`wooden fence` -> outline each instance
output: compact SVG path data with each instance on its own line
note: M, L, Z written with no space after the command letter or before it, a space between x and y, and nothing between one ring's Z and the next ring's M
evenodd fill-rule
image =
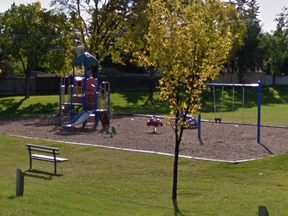
M119 91L139 91L143 90L148 91L152 81L155 85L158 83L158 79L152 80L145 76L116 76L114 77L101 77L99 81L106 81L110 82L110 87L112 92ZM51 77L44 77L32 77L30 80L30 95L38 95L59 94L59 85L61 82L61 77L57 76ZM25 78L14 78L0 79L0 96L11 95L24 95L25 89Z
M261 81L262 86L272 86L273 84L273 75L268 75L264 73L251 73L245 75L244 80L245 83L256 83L259 81ZM235 73L225 73L224 75L220 74L217 79L216 79L212 82L219 83L232 83L236 84L239 83L239 79L237 74ZM288 85L288 76L280 75L282 76L275 76L275 85Z

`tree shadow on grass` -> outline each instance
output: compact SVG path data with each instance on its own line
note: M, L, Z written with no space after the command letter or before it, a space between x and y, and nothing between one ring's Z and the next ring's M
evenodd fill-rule
M147 99L144 103L144 107L145 106L149 104L155 104L157 102L154 98L153 96L153 92L149 92Z
M23 99L17 102L13 99L6 99L0 100L0 119L23 116L31 115L41 115L54 114L59 108L59 104L57 103L53 103L42 104L40 103L32 104L26 107L19 109L22 104L26 99L24 97Z
M139 104L139 100L140 102L145 100L147 93L148 92L143 91L139 91L137 92L118 92L118 94L120 94L124 99L127 103Z
M12 117L17 113L18 109L25 100L25 98L24 98L18 102L15 102L15 99L5 99L0 101L0 107L7 107L7 109L3 111L1 108L0 113L0 119L3 118L7 118Z
M233 91L233 87L229 87L225 86L224 91L224 97L222 93L222 88L223 87L219 86L215 88L215 92L213 92L212 88L203 92L203 96L202 103L203 104L202 109L203 112L214 112L214 99L215 101L215 105L220 109L220 107L223 106L222 109L226 112L233 112L239 109L243 108L243 100L244 102L244 107L247 108L257 107L258 101L258 88L252 87L236 87L235 87ZM288 86L278 86L274 88L272 87L262 87L261 92L261 105L267 106L273 104L288 104L288 94L287 96ZM234 103L234 110L231 108L233 103ZM222 99L223 97L223 104L221 105ZM244 95L242 94L244 89ZM234 102L233 101L234 96Z
M174 212L174 216L182 216L183 215L180 211L179 207L178 206L177 200L175 199L173 199Z
M45 104L38 103L34 104L31 104L31 105L20 110L18 110L17 114L21 116L21 115L25 115L29 114L32 115L43 114L45 115L50 114L54 114L59 108L59 104L57 103L49 103Z

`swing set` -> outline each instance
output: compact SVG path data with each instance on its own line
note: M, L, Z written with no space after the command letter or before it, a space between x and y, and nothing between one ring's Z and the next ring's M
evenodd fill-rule
M214 118L216 123L221 123L223 118L222 114L223 110L224 102L224 88L227 87L232 87L232 122L234 122L235 102L235 87L242 87L242 103L243 115L242 113L243 125L244 123L245 117L244 113L245 105L245 87L257 87L258 89L258 99L257 106L258 104L257 121L257 142L260 143L260 136L261 116L261 83L259 80L258 83L246 84L236 84L216 83L207 83L207 85L212 87L213 91L214 114ZM216 87L221 87L221 99L220 110L220 114L221 115L217 114L216 92ZM201 112L198 117L198 138L201 138Z
M221 123L222 119L223 108L224 100L224 89L225 85L227 86L227 84L224 85L224 84L220 87L222 87L221 92L221 100L220 111L220 115L221 116L217 115L217 104L216 97L217 99L215 87L216 86L218 85L214 84L212 85L213 93L214 112L214 118L216 123ZM241 86L242 88L242 112L243 110L242 117L242 122L244 125L245 121L245 84L231 84L232 86L232 109L231 107L232 115L232 122L234 123L235 104L235 86ZM251 85L250 83L249 85ZM254 85L253 83L252 85Z

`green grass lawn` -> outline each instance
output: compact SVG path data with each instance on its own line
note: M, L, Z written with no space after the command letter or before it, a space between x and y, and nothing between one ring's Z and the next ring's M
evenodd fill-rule
M213 92L212 90L203 92L202 118L205 119L212 120L216 117L221 117L223 121L227 121L241 123L257 123L257 88L250 88L246 87L244 90L244 99L243 96L243 87L234 88L234 101L233 98L233 91L232 87L225 87L222 98L222 87L216 88L215 98L216 112L214 112L215 108L214 103ZM130 114L166 115L170 113L168 102L159 101L159 93L157 90L152 96L147 92L143 92L116 92L111 94L111 106L115 113ZM59 95L50 95L48 96L32 96L28 99L24 100L24 96L10 97L4 97L0 98L0 118L8 118L18 116L55 114L59 112ZM275 88L269 87L262 88L261 122L261 124L270 125L277 125L288 126L288 85Z
M242 123L257 123L258 109L257 105L258 99L258 89L245 87L243 96L243 87L235 87L234 92L232 87L225 87L223 95L222 97L222 86L216 87L215 96L215 103L214 105L213 91L211 88L210 92L206 91L203 95L204 95L202 111L202 115L203 119L207 119L212 120L216 117L222 117L222 121L226 121ZM288 86L280 86L276 88L268 87L262 88L261 103L261 124L268 125L277 125L288 126ZM215 110L215 106L216 104L216 113Z
M57 95L45 95L43 96L32 96L28 99L24 99L24 96L22 96L4 97L0 98L0 119L3 118L8 118L20 116L29 116L54 114L58 112L59 112L59 96Z
M174 209L171 198L172 188L173 157L100 148L89 146L83 146L13 137L0 133L1 161L0 166L1 174L0 183L1 191L0 196L1 202L0 215L120 215L200 215L221 215L228 216L258 215L258 206L263 205L268 208L270 215L288 215L287 187L288 169L288 154L281 155L238 164L215 162L181 158L179 163L178 204L181 214L174 214ZM234 110L230 110L233 103L233 93L228 87L224 93L222 109L215 114L212 92L203 92L202 118L207 119L213 119L217 115L222 115L223 120L236 121L240 122L244 119L253 123L257 116L257 92L253 89L245 91L245 106L243 111L243 97L241 88L234 92ZM56 114L59 109L59 98L56 94L51 96L33 96L25 100L21 97L0 97L0 119L20 116ZM169 115L168 103L158 101L159 91L150 96L147 92L121 92L111 94L112 107L116 113L138 113L154 115ZM262 97L262 124L287 125L288 96L287 98L288 86L278 88L263 88ZM28 142L36 144L60 147L60 156L69 158L68 162L58 164L58 172L60 176L53 175L53 164L40 161L34 161L34 172L27 171L29 164L28 152L25 146ZM23 197L16 197L16 168L25 171L25 189ZM216 99L218 109L222 96L222 92L218 90Z
M0 135L1 159L1 172L0 185L2 189L0 194L1 204L0 215L102 215L108 216L120 215L174 215L174 210L171 198L172 184L173 157L169 156L122 151L89 146L83 146L14 137L6 135ZM267 207L270 214L282 216L288 214L287 186L288 154L266 158L244 163L235 164L180 158L179 163L178 206L182 215L220 215L229 216L258 215L258 206L263 205ZM56 146L60 148L60 156L69 158L68 162L58 164L58 176L53 175L53 164L40 161L33 161L33 172L27 170L29 166L29 158L26 143ZM17 167L25 172L23 197L16 197L16 171Z

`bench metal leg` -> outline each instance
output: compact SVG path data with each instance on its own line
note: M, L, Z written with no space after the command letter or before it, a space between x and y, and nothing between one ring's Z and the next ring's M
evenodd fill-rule
M57 164L58 163L54 162L54 174L56 174L57 170Z
M30 165L29 170L33 169L32 168L32 158L30 156Z

